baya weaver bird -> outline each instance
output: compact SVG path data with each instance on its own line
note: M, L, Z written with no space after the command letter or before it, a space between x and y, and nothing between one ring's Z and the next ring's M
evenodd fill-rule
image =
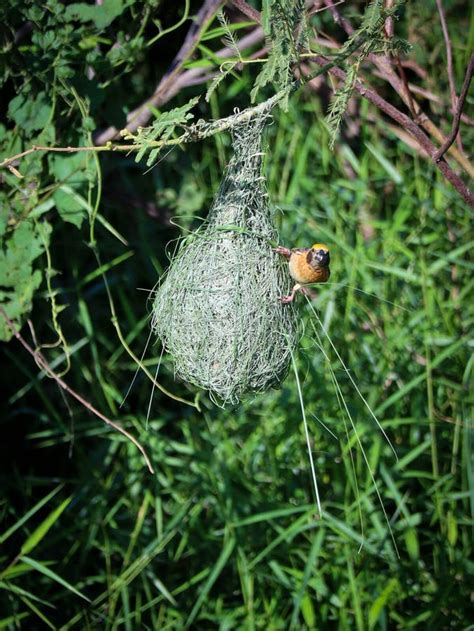
M274 249L275 252L284 256L289 260L289 270L290 274L296 283L293 287L290 295L280 297L281 303L289 303L293 301L298 290L307 295L308 291L303 285L318 283L324 283L329 279L330 275L329 262L330 264L330 256L328 247L325 244L317 243L309 248L290 249L280 246Z

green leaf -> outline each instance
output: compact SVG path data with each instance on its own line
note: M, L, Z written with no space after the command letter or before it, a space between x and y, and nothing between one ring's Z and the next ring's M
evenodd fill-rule
M409 528L405 533L404 538L405 536L405 541L407 550L410 557L413 561L419 560L419 546L418 539L415 528Z
M58 628L54 624L39 608L33 601L26 597L19 597L36 615L39 618L50 628L54 630Z
M309 595L306 592L301 601L301 611L303 615L305 622L310 629L314 628L316 618L314 609L313 604Z
M127 7L134 3L135 0L105 0L99 5L92 5L84 3L73 3L66 8L64 15L66 21L93 22L98 29L103 29L107 27L118 17L124 12Z
M146 163L148 167L153 164L162 148L160 147L153 147L153 143L160 141L166 142L172 136L176 127L184 125L195 116L189 112L199 101L199 97L195 97L184 105L162 113L151 107L157 117L151 126L144 128L139 128L136 135L132 137L134 144L140 148L134 161L139 162L150 149L151 150Z
M264 28L267 35L267 44L270 49L268 59L258 75L251 93L251 99L253 103L259 91L268 84L273 83L277 90L285 90L289 88L292 79L291 66L297 62L300 49L307 44L307 27L305 15L305 3L301 0L271 0L263 4L263 24L268 26ZM285 111L288 106L288 95L280 101L280 105Z
M85 192L92 175L89 168L89 159L83 152L71 155L55 155L50 158L50 164L52 173L60 184L52 196L59 214L64 221L71 223L80 228L84 219L87 217L87 212L83 202L84 198L81 194ZM67 183L67 187L63 185Z
M37 130L42 130L48 122L52 112L52 104L47 98L45 92L41 92L35 97L21 93L19 94L10 101L8 109L8 117L18 125L25 134L30 134Z
M374 627L383 609L387 603L390 596L395 589L399 587L398 579L392 577L389 581L381 593L374 602L370 608L368 620L370 630Z
M61 187L52 196L59 214L64 221L71 223L78 228L80 228L86 215L82 206L75 197Z
M37 512L47 503L60 491L63 485L59 485L43 498L19 520L3 534L0 537L0 544L2 544L13 534Z
M44 252L45 240L49 241L51 226L45 221L42 225L42 233L37 230L35 225L27 221L23 221L19 224L12 234L0 241L0 304L14 324L19 329L25 316L31 311L33 297L36 290L41 285L42 275L39 270L33 271L33 261ZM13 333L4 319L0 317L0 340L7 341L12 337Z
M396 184L402 184L403 179L399 172L385 156L373 145L369 142L365 142L366 146L388 175Z
M63 579L57 574L47 567L41 563L27 556L23 556L19 558L23 562L29 565L34 569L46 576L52 580L58 583L70 591L88 602L91 602L89 598L88 598L73 586L69 583Z
M0 620L0 629L5 629L14 627L13 625L17 626L18 622L25 618L30 617L30 612L22 612L17 614L16 614Z
M448 540L451 546L455 546L458 538L458 526L456 518L452 511L448 511L447 517L448 531Z
M220 72L213 79L210 85L207 90L205 98L206 102L209 102L212 95L219 85L228 75L232 73L234 69L238 62L230 62L221 67Z
M1 578L7 580L11 580L24 574L32 571L32 568L24 563L16 563L11 566L6 568L1 574ZM3 583L0 581L0 587L3 587Z
M199 596L196 601L186 623L186 626L190 625L196 617L209 592L224 568L235 546L235 539L231 538L225 545L210 574L200 592Z
M35 530L24 543L21 548L20 554L24 555L30 553L41 541L46 535L50 529L57 521L62 513L70 503L73 497L69 497L62 502L58 507L49 514L46 518Z

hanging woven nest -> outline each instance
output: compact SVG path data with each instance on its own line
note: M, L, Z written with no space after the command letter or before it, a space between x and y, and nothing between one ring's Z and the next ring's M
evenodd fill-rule
M262 172L261 136L267 116L239 124L233 130L233 155L210 211L208 219L197 231L182 240L175 256L155 295L152 311L152 328L173 360L176 375L186 381L208 390L215 400L221 403L236 403L247 393L264 391L279 384L286 375L297 340L297 325L293 305L281 305L280 296L287 294L290 288L290 279L285 265L272 248L279 241Z

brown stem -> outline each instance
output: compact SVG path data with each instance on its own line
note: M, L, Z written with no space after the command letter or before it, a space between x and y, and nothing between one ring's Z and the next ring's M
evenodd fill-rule
M390 16L386 18L385 25L385 31L388 38L393 38L394 34L394 21L393 16ZM386 9L390 9L392 8L394 4L394 0L386 0L385 5Z
M261 19L260 12L255 9L248 4L245 0L231 0L230 4L236 8L243 14L247 17L259 24Z
M354 31L354 30L350 22L344 17L340 13L336 8L337 4L338 3L334 4L332 0L325 0L325 4L329 10L335 23L341 26L350 37Z
M151 462L145 450L134 436L122 427L108 418L68 385L64 380L55 373L40 351L33 350L20 334L2 306L0 306L0 312L15 337L35 360L39 367L45 371L48 376L55 380L58 385L67 393L78 401L78 402L108 425L112 427L123 435L135 445L141 453L151 474L155 473Z
M405 71L400 61L400 57L397 53L394 57L402 80L406 95L407 95L408 105L410 112L412 116L416 121L417 115L413 98L408 82Z
M459 129L462 111L467 94L474 70L474 54L472 54L470 60L464 79L463 85L461 91L457 104L452 126L451 132L442 146L433 156L436 162L440 161L448 149L450 148L457 136Z
M436 0L439 15L445 44L447 60L447 71L450 90L452 106L453 110L456 110L456 101L457 101L453 67L452 48L444 11L441 0Z

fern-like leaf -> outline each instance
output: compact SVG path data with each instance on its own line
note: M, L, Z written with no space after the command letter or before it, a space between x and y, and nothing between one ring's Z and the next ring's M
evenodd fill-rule
M134 145L139 147L135 160L137 162L141 161L146 153L150 151L146 164L151 167L161 150L160 146L154 146L159 141L165 142L171 138L177 127L187 125L185 124L195 116L189 112L199 102L199 97L195 97L183 106L158 114L157 118L149 127L138 128L137 133L133 135L124 134L124 138L132 140Z
M259 91L269 84L274 84L277 90L288 90L291 79L291 66L298 61L298 56L302 47L307 44L308 39L304 0L267 0L263 3L262 20L267 37L267 44L270 49L269 56L257 78L251 93L252 102L254 102ZM288 97L285 97L280 104L286 110Z
M209 102L212 94L226 77L231 74L239 62L227 62L224 64L222 64L219 74L214 77L212 81L207 90L205 98L206 102Z
M328 114L326 119L330 134L330 147L333 148L349 101L352 95L360 66L369 54L381 54L407 52L411 46L405 40L398 38L387 38L385 34L385 23L388 16L396 17L396 12L401 2L389 9L385 9L383 0L371 0L362 18L360 27L353 33L341 48L335 60L338 64L338 58L344 59L353 51L358 50L357 56L353 59L352 63L348 64L345 81L341 88L335 93L330 105Z
M222 10L217 13L217 18L221 25L224 31L223 43L224 43L226 47L234 51L236 57L242 62L242 57L235 38L227 18Z
M347 108L348 102L352 95L355 83L357 79L357 75L359 67L359 63L355 63L348 69L343 86L335 93L329 107L329 112L326 119L329 128L330 136L329 146L332 150L338 135L343 116Z

